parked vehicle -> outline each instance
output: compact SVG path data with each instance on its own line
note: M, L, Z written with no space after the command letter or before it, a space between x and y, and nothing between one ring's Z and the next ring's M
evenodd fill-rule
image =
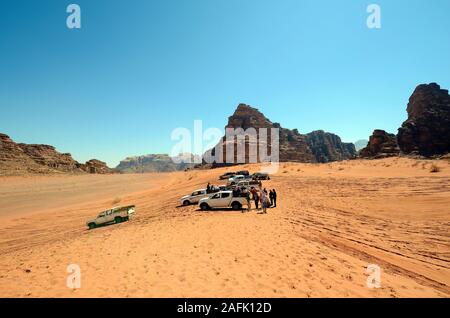
M228 172L224 174L219 177L220 180L225 180L235 176L237 174L234 172Z
M180 199L181 204L186 206L191 204L195 204L199 202L199 200L206 197L210 195L210 194L207 193L206 189L201 189L194 191L192 194L184 196Z
M242 181L246 179L247 178L243 175L237 175L233 177L228 179L228 185L234 185L240 181Z
M270 178L269 174L265 173L254 173L252 176L253 180L270 180Z
M244 180L240 181L236 184L235 185L240 188L244 188L248 189L252 187L258 187L259 185L259 181L255 180Z
M247 177L251 175L250 174L248 170L244 170L236 172L236 175L240 175L247 176Z
M101 212L95 219L90 220L85 224L90 228L88 229L93 229L99 226L114 223L120 223L124 221L128 221L135 213L135 205L123 207L115 207L109 210Z
M199 202L199 206L201 210L208 210L220 208L231 208L234 210L241 210L243 206L247 204L246 197L233 197L233 191L221 191L209 197L201 199Z

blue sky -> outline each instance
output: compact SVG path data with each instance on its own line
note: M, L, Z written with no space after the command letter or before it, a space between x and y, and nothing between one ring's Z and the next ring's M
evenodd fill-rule
M435 82L450 89L450 0L345 1L291 0L149 0L117 1L91 0L40 0L1 0L0 7L0 130L19 142L52 144L61 152L70 152L79 161L97 158L115 166L124 157L152 153L169 153L174 143L170 138L171 131L179 126L193 129L193 120L202 119L205 127L223 128L237 105L242 102L257 107L271 120L304 133L319 129L337 133L345 142L366 139L376 127L394 132L406 118L406 104L417 84ZM72 31L66 27L66 6L71 3L79 4L82 11L82 29ZM366 27L366 7L371 3L380 4L382 11L382 28L377 31Z

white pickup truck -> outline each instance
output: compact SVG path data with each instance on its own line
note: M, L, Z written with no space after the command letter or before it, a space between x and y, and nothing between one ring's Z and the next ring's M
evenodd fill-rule
M185 206L198 203L200 199L207 197L209 195L206 190L207 189L201 189L194 191L192 194L184 196L180 199L181 204Z
M247 177L243 175L236 175L228 179L227 185L234 185L241 181L247 180L246 179Z
M233 191L222 191L208 197L204 198L199 201L199 206L201 210L207 210L219 208L231 208L234 210L241 210L243 206L247 206L247 201L245 197L233 197Z
M95 219L90 220L85 224L90 228L88 229L93 229L99 226L108 224L113 223L120 223L124 221L128 221L130 217L134 215L135 211L135 207L133 204L132 206L120 207L116 207L106 211L101 212Z

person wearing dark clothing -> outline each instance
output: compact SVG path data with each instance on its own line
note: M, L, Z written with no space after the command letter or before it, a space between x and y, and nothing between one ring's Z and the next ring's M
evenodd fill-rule
M275 189L272 190L273 202L275 208L277 204L277 191L276 193Z
M250 191L252 195L252 199L254 200L256 209L258 210L259 208L259 198L257 189L255 187L251 187L251 190Z
M207 194L211 193L211 188L210 183L208 183L206 189Z
M270 206L272 207L274 204L274 199L273 192L271 189L269 192Z

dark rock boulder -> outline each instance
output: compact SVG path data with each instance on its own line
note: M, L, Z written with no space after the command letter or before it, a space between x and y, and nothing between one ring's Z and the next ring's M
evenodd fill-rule
M370 138L368 145L359 152L360 157L365 158L375 158L373 159L390 157L399 155L400 150L397 144L396 136L387 132L383 130L375 130Z

